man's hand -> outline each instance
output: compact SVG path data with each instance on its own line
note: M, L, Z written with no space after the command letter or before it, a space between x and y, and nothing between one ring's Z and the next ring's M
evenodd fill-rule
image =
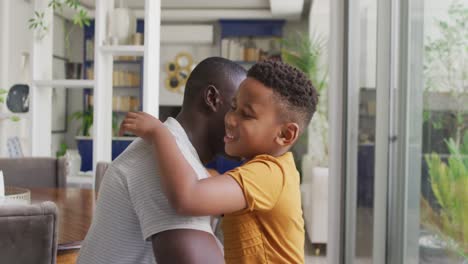
M130 132L142 138L146 141L151 142L153 139L153 135L163 126L161 121L147 113L143 112L129 112L126 116L122 123L120 127L119 135L122 136L125 131Z

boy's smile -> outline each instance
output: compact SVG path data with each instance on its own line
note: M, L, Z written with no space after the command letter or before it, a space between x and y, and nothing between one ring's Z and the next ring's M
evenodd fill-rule
M281 146L277 142L277 138L281 133L281 127L282 125L278 116L279 112L273 90L267 87L260 82L252 78L247 78L241 84L237 94L233 101L231 110L226 114L225 119L226 134L224 138L225 146L225 150L228 155L250 159L257 155L264 154L274 155Z

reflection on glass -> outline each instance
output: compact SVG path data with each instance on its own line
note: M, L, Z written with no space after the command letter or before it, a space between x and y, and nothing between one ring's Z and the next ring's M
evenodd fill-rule
M421 193L421 230L419 242L420 254L420 263L468 263L468 23L468 1L455 1L449 2L434 0L424 1L425 8L424 43L424 79L425 83L424 100L423 147Z
M356 232L355 263L368 263L372 260L373 240L374 210L374 166L376 115L376 68L377 20L377 1L360 1L360 41L359 82L360 86L359 97L359 122L357 168L357 193Z

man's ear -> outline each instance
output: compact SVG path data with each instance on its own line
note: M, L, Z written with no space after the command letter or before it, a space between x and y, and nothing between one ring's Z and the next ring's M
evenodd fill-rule
M218 89L213 85L210 85L206 87L204 93L204 99L205 103L213 112L217 112L221 103L221 97Z
M297 139L299 136L300 129L298 124L296 123L290 122L292 123L287 123L285 124L281 127L277 137L276 136L276 141L279 145L284 146L288 146L294 144Z

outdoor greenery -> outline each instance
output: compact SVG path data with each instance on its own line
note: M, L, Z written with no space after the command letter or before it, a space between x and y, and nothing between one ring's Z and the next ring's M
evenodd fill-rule
M435 129L447 131L444 141L448 151L448 155L442 155L438 153L434 153L424 156L427 164L431 189L436 199L436 203L428 201L422 196L421 201L421 222L426 229L430 230L442 240L448 249L468 261L468 106L468 6L465 6L458 1L453 1L450 6L445 20L439 19L435 21L437 33L426 39L424 54L425 98L425 105L424 120ZM432 110L429 99L432 94L439 98L444 95L449 98L451 104L444 104L448 109L438 113Z
M425 107L424 120L428 122L436 129L449 129L456 145L459 146L463 135L468 128L468 43L468 7L457 1L453 1L449 7L447 20L436 20L435 23L439 34L434 37L427 37L424 52L425 104L428 105L428 99L430 94L439 93L445 93L450 95L452 110L450 110L448 115L436 115L431 112L428 106Z
M445 241L447 246L461 256L468 259L468 133L465 134L462 144L458 147L453 139L449 139L446 143L451 155L444 162L439 155L434 153L426 156L425 159L428 165L432 190L441 209L435 209L422 197L422 222L426 228L435 232L441 239Z
M303 143L299 142L299 144L309 145L308 151L315 161L316 165L323 166L328 166L328 130L327 107L327 89L328 67L323 63L322 59L324 55L326 40L318 35L309 36L308 34L298 33L291 38L287 39L283 42L282 55L282 59L287 63L305 72L319 93L319 102L317 109L307 130L307 135L299 139L304 142L304 137L309 139L309 143Z

